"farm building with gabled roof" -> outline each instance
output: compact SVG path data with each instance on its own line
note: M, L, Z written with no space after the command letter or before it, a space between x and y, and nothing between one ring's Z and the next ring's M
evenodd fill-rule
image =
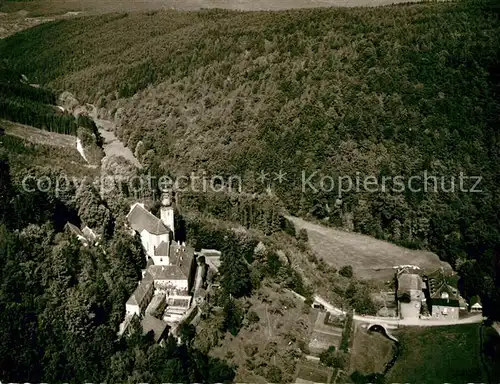
M420 315L422 304L425 299L422 289L423 289L423 282L420 275L412 273L407 273L403 271L397 274L397 287L398 311L401 318L418 318Z
M427 300L433 319L459 319L459 314L460 304L458 291L457 287L451 284L456 284L457 280L455 276L446 276L442 268L431 273L426 276L427 296Z

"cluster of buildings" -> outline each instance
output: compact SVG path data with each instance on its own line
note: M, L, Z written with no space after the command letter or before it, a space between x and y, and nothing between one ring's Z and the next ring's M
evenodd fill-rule
M419 274L415 269L408 266L401 266L396 273L397 280L396 293L398 304L398 311L401 318L427 318L437 320L455 320L459 318L460 310L467 310L468 305L458 292L457 284L458 280L456 275L447 275L442 268L428 274ZM474 312L482 312L482 307L478 298L472 298L470 305L470 310Z
M147 260L146 267L142 272L142 279L126 303L125 307L126 313L124 321L120 326L119 334L122 335L129 330L133 319L138 318L145 334L153 330L155 340L159 342L168 335L168 330L186 318L199 301L204 299L205 292L203 283L212 281L217 274L220 263L220 252L215 250L202 250L198 252L183 242L175 242L174 211L170 194L164 194L160 210L160 218L156 217L140 203L133 204L126 218L132 234L138 233L145 251Z

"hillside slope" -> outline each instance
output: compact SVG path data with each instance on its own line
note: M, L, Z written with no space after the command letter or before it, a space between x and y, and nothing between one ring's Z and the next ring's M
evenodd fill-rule
M10 12L20 10L28 10L40 14L52 14L71 11L81 11L95 13L151 11L166 9L195 10L216 8L247 11L270 10L279 10L299 8L336 7L373 6L400 3L415 2L419 0L276 0L268 1L260 0L256 1L248 0L158 0L119 2L91 0L8 0L0 4L0 11Z
M309 245L313 251L327 263L338 269L346 265L351 265L357 277L367 279L391 279L394 275L393 266L411 264L426 270L434 270L442 267L451 271L450 264L440 261L438 256L431 252L408 249L361 234L351 233L313 223L294 217L289 217L297 229L306 229L308 233Z
M498 121L498 59L500 52L500 26L497 9L486 1L408 5L379 8L325 9L250 13L225 11L179 12L172 11L85 17L48 23L0 41L0 54L18 71L53 89L72 91L80 101L94 103L117 122L116 135L136 153L148 173L184 175L194 170L222 176L241 175L245 192L261 192L268 188L280 198L292 216L311 214L320 219L328 217L328 223L415 248L431 249L472 281L465 296L481 293L486 308L499 308L500 297L494 287L500 285L499 257L500 227L498 185L500 181L500 153ZM390 181L387 189L339 191L337 183L333 188L321 188L321 176L373 178L420 177L417 188L395 191ZM461 191L449 185L461 175L481 177L480 192ZM422 190L422 178L427 174L439 179L435 192ZM311 186L304 189L303 175L317 175ZM274 175L286 171L286 182L279 183ZM260 171L269 177L262 184L259 180ZM473 188L470 179L465 188Z

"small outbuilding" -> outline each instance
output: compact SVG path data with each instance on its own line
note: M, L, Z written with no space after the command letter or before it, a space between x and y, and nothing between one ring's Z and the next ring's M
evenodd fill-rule
M479 296L475 295L477 296L473 296L470 300L470 308L471 312L482 312L483 307Z

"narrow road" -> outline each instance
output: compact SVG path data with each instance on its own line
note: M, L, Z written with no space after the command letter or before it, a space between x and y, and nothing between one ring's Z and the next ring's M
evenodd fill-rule
M368 323L370 322L375 323L408 326L445 326L465 324L479 323L486 319L480 314L456 320L445 320L407 319L391 318L371 316L354 315L352 320ZM346 312L334 306L318 295L314 295L315 302L323 305L326 309L334 314L346 314Z

